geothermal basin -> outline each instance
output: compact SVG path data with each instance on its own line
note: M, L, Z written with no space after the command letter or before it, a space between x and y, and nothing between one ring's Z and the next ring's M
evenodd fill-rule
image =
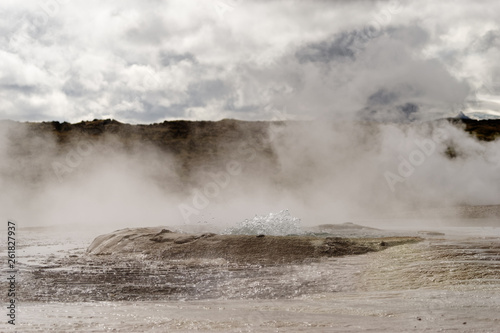
M305 235L280 236L260 235L236 235L201 232L187 232L171 226L120 229L99 235L83 228L20 228L19 271L18 332L108 332L117 331L140 332L310 332L341 332L374 331L425 332L448 331L494 332L499 325L500 291L500 227L440 227L427 229L385 230L351 224L313 226Z

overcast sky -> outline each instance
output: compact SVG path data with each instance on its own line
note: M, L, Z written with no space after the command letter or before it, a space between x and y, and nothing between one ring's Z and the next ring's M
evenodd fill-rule
M0 6L0 118L27 121L53 120L75 122L97 118L113 118L123 122L150 123L173 119L216 120L227 118L262 120L293 118L370 117L421 119L455 115L463 107L499 111L500 79L500 1L358 1L154 0L77 1L73 0L2 0Z

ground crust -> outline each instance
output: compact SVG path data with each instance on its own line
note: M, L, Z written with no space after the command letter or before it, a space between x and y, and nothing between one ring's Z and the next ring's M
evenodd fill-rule
M305 236L231 235L222 235L211 233L198 233L192 234L178 233L162 228L131 228L119 230L97 237L86 251L92 255L142 255L149 259L167 260L178 259L216 259L221 258L232 262L270 264L299 262L316 258L360 254L382 250L392 246L418 242L423 239L416 237L349 238Z

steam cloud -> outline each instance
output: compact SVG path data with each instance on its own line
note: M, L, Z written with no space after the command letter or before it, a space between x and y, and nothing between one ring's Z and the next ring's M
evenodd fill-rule
M271 157L263 158L259 151L263 147L243 145L224 158L228 162L209 168L201 168L187 179L180 171L179 160L151 145L137 143L127 148L111 135L97 141L87 142L76 137L71 145L60 147L52 136L30 133L24 124L3 122L0 134L1 185L2 191L0 200L3 219L12 218L22 221L26 225L83 225L110 228L140 226L199 224L221 228L233 226L244 219L288 209L292 215L301 218L304 225L345 222L354 219L372 219L390 217L401 212L462 204L498 204L500 173L500 141L481 142L446 121L416 124L343 122L297 122L277 123L271 126L265 143L273 152ZM181 207L192 209L183 215Z
M145 142L126 144L110 134L88 143L85 138L71 137L72 143L61 146L55 136L31 131L29 125L3 121L0 131L0 207L3 217L25 221L26 225L69 224L119 226L190 224L214 224L224 227L254 216L287 209L306 224L342 222L352 219L375 218L437 206L464 204L499 204L499 141L481 142L446 122L426 121L459 114L470 102L489 111L500 110L497 95L499 45L498 2L443 1L250 1L192 1L148 2L147 6L135 0L103 3L91 0L81 4L61 0L35 1L7 2L0 5L4 43L0 43L0 118L22 121L72 121L112 118L131 123L151 123L171 119L314 120L273 125L262 146L243 144L224 156L218 165L205 165L202 160L191 161L192 173L183 172L185 162Z

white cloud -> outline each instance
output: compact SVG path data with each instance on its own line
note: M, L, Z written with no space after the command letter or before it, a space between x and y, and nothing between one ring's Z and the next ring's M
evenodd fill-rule
M463 1L432 2L428 1L261 1L254 0L188 1L142 1L136 0L100 2L95 0L81 2L48 0L34 1L3 1L0 7L2 17L0 47L0 117L21 120L64 120L73 122L94 117L111 116L123 121L147 123L177 118L198 119L220 119L226 117L249 119L271 119L275 116L268 106L272 105L294 116L307 117L348 115L373 106L368 104L372 95L381 89L398 95L394 105L385 105L388 113L406 103L417 104L422 118L449 115L453 105L461 104L467 96L474 97L474 90L498 80L500 68L497 62L499 51L497 15L500 5L492 1L474 3Z

